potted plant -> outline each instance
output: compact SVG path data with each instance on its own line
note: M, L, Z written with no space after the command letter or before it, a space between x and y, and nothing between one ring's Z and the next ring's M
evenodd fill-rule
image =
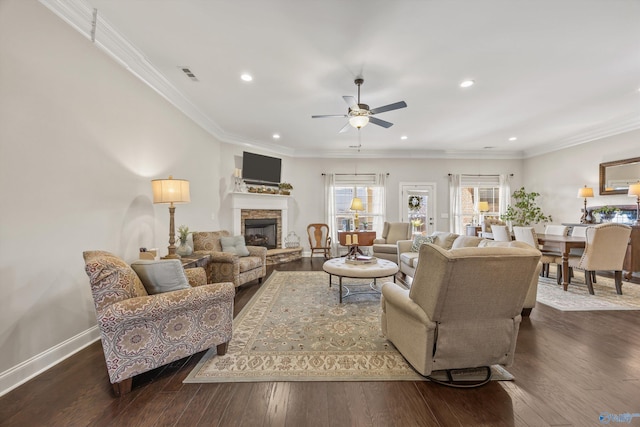
M176 253L181 256L187 256L192 255L193 251L192 247L188 243L188 236L190 232L188 226L182 224L178 229L179 238L180 244L178 248L176 249Z
M522 187L514 192L511 197L515 200L515 205L509 205L505 213L500 218L505 221L509 221L512 225L519 226L530 226L530 225L542 222L552 222L552 217L544 214L541 209L536 203L536 198L540 196L540 194L536 192L526 192L525 188Z
M291 190L293 189L293 187L290 183L284 182L278 184L278 186L280 190L280 194L287 195L289 195Z
M606 205L595 209L591 212L598 214L601 222L610 222L620 210L619 208L612 206L608 206Z

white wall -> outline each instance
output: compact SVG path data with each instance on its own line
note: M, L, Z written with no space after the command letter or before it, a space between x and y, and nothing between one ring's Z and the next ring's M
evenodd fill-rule
M524 163L524 179L527 191L536 191L543 195L538 199L545 214L552 215L554 223L574 223L579 222L585 199L577 198L578 189L586 185L594 189L594 198L587 199L588 206L616 205L616 204L631 205L635 203L635 199L624 195L599 195L599 163L632 158L640 156L640 129L615 136L595 141L528 159Z
M128 260L136 258L139 246L158 247L166 254L168 243L168 206L152 204L150 179L173 176L191 181L191 204L176 206L176 226L184 223L193 228L219 229L220 144L148 87L45 8L33 0L3 0L0 4L0 178L1 185L0 258L0 393L96 337L94 308L82 257L82 251L97 249L112 251Z

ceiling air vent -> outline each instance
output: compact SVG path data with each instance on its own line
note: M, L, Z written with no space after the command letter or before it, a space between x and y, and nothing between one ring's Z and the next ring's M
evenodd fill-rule
M188 77L192 80L198 82L196 81L200 81L198 79L195 75L189 68L184 66L180 66L179 69Z

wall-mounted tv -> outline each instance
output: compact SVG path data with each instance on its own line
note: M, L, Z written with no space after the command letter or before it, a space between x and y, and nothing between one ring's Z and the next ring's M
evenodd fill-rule
M243 156L242 177L246 183L253 184L272 185L276 185L281 182L281 159L257 154L244 151Z

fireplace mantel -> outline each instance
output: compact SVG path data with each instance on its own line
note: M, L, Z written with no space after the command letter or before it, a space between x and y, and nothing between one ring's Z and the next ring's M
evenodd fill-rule
M281 210L281 222L282 238L279 243L279 247L284 248L284 240L288 233L288 203L291 196L254 193L233 192L231 195L232 199L233 221L233 235L240 235L242 226L241 213L243 209L264 210Z

